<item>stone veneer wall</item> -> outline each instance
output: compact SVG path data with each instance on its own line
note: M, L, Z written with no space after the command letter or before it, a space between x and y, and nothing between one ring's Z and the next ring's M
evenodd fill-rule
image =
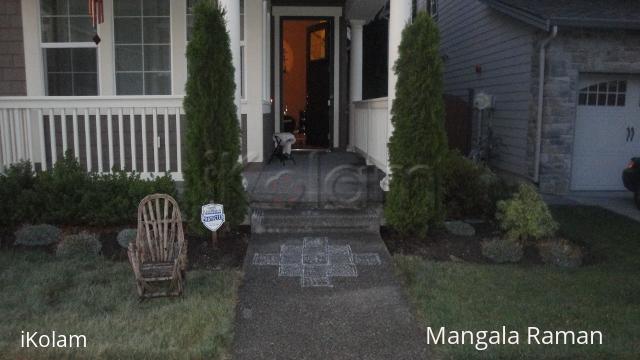
M640 32L626 31L567 30L560 29L558 36L551 43L548 48L544 102L540 186L540 190L545 193L563 194L570 191L574 134L574 127L576 119L577 93L580 73L603 73L640 74ZM533 168L538 75L538 40L534 45L534 65L532 71L532 108L529 135L529 156L531 173ZM544 38L547 34L540 34L539 39Z
M25 67L22 24L20 6L20 0L0 0L0 96L9 96L26 95Z

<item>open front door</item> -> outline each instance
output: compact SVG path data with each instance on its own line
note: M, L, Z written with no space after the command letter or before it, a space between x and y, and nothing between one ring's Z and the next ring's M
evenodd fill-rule
M306 120L307 144L314 147L329 148L331 143L333 118L333 99L332 88L333 72L331 47L332 31L331 21L324 21L307 28L307 93Z

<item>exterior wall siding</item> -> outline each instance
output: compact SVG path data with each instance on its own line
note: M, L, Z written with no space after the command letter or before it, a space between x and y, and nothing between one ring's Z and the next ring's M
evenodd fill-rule
M20 7L20 0L2 0L0 3L0 96L17 96L26 95L26 80L23 39L22 21Z
M497 148L497 156L492 161L492 165L501 170L521 176L528 176L527 158L528 154L528 126L533 99L531 91L532 73L532 59L535 53L533 44L535 35L535 29L496 12L478 0L441 0L439 4L438 21L441 37L441 52L445 60L444 79L445 93L467 99L470 90L477 92L483 91L495 97L495 107L489 119L482 120L491 122ZM481 73L476 73L476 64L482 67ZM478 125L474 124L474 133Z
M540 188L542 192L563 194L570 191L575 122L576 118L578 82L582 73L640 74L640 32L622 31L570 30L559 29L559 35L549 45L547 56L543 117L543 133L542 138ZM537 94L537 70L534 74L535 91L532 93ZM533 113L531 126L535 127L535 113Z

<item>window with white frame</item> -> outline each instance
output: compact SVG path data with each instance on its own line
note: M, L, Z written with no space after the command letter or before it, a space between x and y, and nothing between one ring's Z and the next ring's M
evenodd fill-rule
M41 28L41 42L45 79L45 93L49 96L83 96L98 95L97 48L92 39L94 32L91 18L88 14L88 2L84 0L40 0Z
M431 16L436 20L437 20L438 16L438 0L427 0L428 11Z
M193 29L193 20L194 22L193 10L195 6L198 2L200 0L187 0L186 22L187 24L187 40L188 42L191 38L191 34Z
M611 80L613 81L605 82L595 83L580 89L579 94L578 104L582 106L613 106L624 107L626 104L627 82L626 80Z
M116 80L116 94L121 95L171 95L171 41L170 18L170 0L114 0L114 29Z

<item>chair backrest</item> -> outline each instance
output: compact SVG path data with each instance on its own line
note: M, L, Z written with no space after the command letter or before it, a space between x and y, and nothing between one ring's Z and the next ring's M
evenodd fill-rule
M175 260L179 253L179 249L183 247L185 242L184 237L181 214L176 200L170 196L165 194L154 194L146 197L140 202L138 209L138 225L137 230L136 245L142 256L141 262L166 262Z

